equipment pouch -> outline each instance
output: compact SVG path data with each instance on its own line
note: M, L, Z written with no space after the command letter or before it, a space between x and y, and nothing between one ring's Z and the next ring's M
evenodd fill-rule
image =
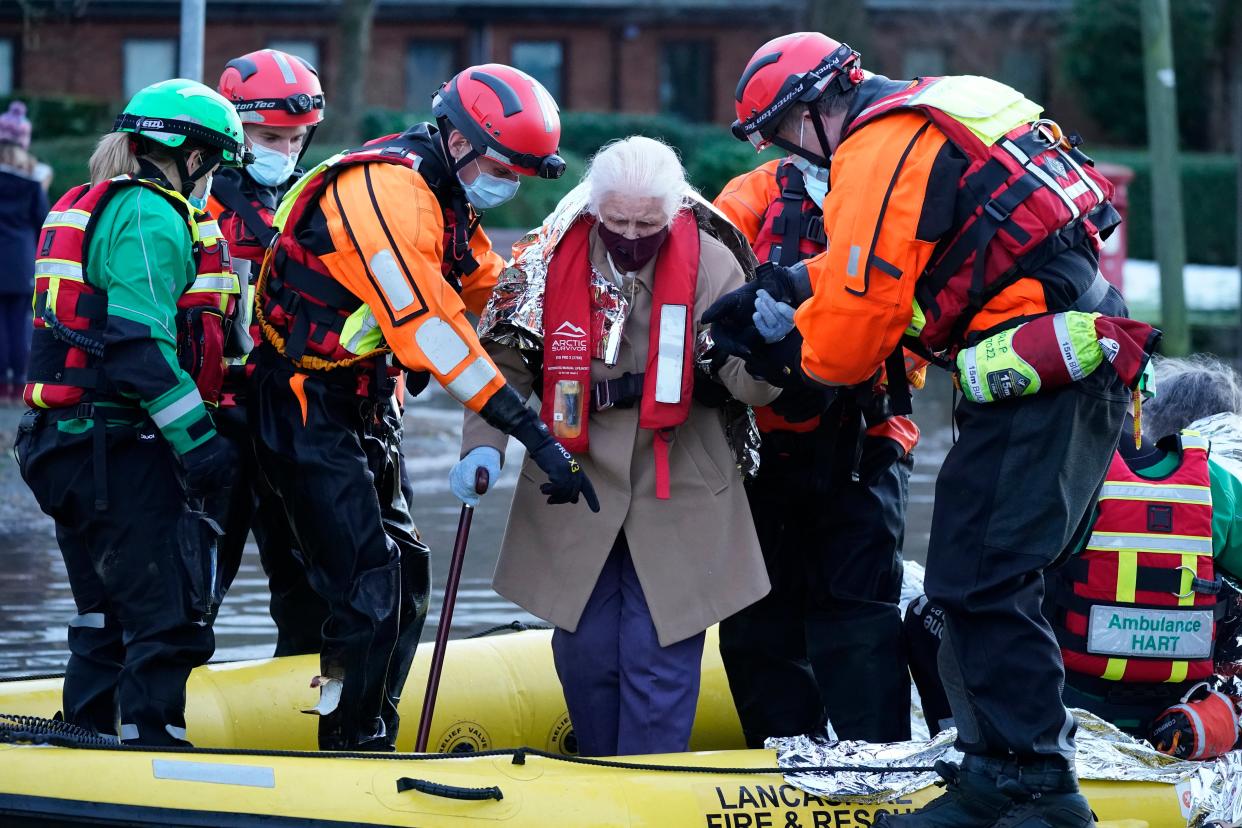
M217 550L217 540L224 533L217 523L203 511L186 511L179 520L177 527L177 538L180 561L185 573L186 604L190 616L196 620L210 616L220 604Z
M217 307L195 306L181 309L178 321L178 360L180 365L194 380L205 403L212 405L218 404L225 371L224 352L226 334L224 314Z
M1160 332L1140 321L1077 311L1067 311L1042 316L986 338L971 347L962 349L956 356L955 380L966 399L976 403L993 403L1053 389L1085 378L1108 360L1127 387L1136 388Z

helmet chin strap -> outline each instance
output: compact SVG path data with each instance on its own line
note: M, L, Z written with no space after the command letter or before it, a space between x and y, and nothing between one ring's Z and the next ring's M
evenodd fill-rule
M448 119L444 117L438 118L439 133L442 146L452 172L456 175L470 163L483 155L470 143L470 150L461 159L455 159L449 147L449 135L456 129Z
M807 109L821 149L822 154L817 154L797 143L789 141L779 136L775 136L771 139L771 143L805 159L814 165L825 169L829 168L831 155L830 146L821 117L821 100L818 99L807 104Z
M199 179L204 177L208 172L223 160L223 152L219 151L211 155L204 154L199 165L193 173L189 173L187 164L188 154L178 154L173 157L181 180L181 185L178 191L188 198L193 191Z

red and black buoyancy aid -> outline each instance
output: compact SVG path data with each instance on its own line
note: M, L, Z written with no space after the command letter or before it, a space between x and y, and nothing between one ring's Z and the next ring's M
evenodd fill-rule
M1160 446L1179 455L1179 468L1158 481L1135 474L1118 452L1114 456L1099 497L1098 513L1085 548L1056 573L1050 594L1055 610L1052 617L1067 672L1095 680L1132 683L1177 683L1201 680L1212 674L1217 624L1225 614L1221 579L1216 573L1213 554L1212 505L1208 460L1209 442L1193 431L1161 441Z
M347 349L341 337L347 321L364 303L334 279L317 255L299 243L295 234L331 182L343 171L358 164L379 163L397 164L418 171L442 207L445 226L443 276L460 291L460 279L479 268L468 244L479 222L445 160L436 129L422 123L404 133L376 139L359 148L343 152L311 171L288 193L276 215L275 226L279 235L264 261L257 287L257 318L266 340L301 369L326 370L349 366L374 367L373 358L391 353L385 345L360 354Z
M846 138L881 116L900 110L915 110L925 115L967 159L959 181L952 229L943 235L916 287L915 298L926 319L918 339L932 353L959 346L973 317L994 297L1023 276L1039 277L1042 268L1061 253L1086 243L1098 255L1102 240L1121 220L1111 203L1114 187L1093 165L1091 161L1049 121L1021 123L989 146L961 120L931 104L936 86L948 82L972 82L979 79L923 77L863 108L849 124Z
M45 220L40 236L36 263L32 347L24 400L30 407L54 409L73 406L107 393L109 385L100 365L104 352L102 333L107 323L107 298L104 292L86 281L88 249L97 218L115 195L130 186L145 186L163 196L186 221L191 236L196 278L178 301L178 356L183 368L192 375L207 403L218 399L223 373L223 343L225 327L235 311L238 292L237 276L232 272L228 248L215 221L205 212L191 218L190 207L183 198L154 181L133 176L122 176L94 185L84 184L72 189L58 200Z
M751 245L758 260L788 266L821 253L827 248L822 209L808 196L802 171L789 159L784 159L777 167L775 176L780 195L764 211L761 227Z

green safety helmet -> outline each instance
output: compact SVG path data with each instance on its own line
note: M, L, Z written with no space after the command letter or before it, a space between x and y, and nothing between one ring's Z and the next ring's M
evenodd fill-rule
M189 138L193 143L218 150L220 164L240 167L253 159L246 147L241 120L234 106L220 94L199 82L178 78L159 82L142 89L134 95L115 122L114 131L136 134L171 148L181 147Z

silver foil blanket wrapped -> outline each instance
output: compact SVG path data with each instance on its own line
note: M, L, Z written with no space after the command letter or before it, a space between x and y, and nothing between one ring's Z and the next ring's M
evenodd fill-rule
M1148 782L1170 785L1170 797L1179 797L1189 828L1242 823L1242 752L1232 752L1212 762L1182 761L1157 752L1145 742L1132 738L1089 712L1073 710L1078 724L1077 772L1082 780ZM939 779L935 773L880 773L876 772L796 773L798 766L875 767L931 767L938 759L958 763L963 756L952 747L957 733L950 728L928 741L882 744L825 741L806 736L769 739L765 746L776 750L780 767L789 768L786 778L789 783L820 798L870 803L896 800L931 785Z
M587 207L588 189L581 183L567 194L542 224L515 243L512 258L502 273L478 324L479 336L519 350L538 351L542 349L544 298L548 268L554 250L568 230ZM629 303L617 284L592 269L592 306L598 311L592 314L592 340L595 344L594 358L605 359L611 332L619 335L629 310ZM742 403L730 401L720 409L728 443L733 449L737 466L744 475L752 476L758 471L760 434L752 410ZM722 241L733 253L750 279L758 263L746 239L720 212L697 194L692 194L690 205L700 227ZM708 332L702 332L696 341L695 356L698 367L710 373L712 341Z
M588 196L586 184L580 184L568 193L541 225L514 244L512 259L498 278L498 283L480 319L478 330L479 335L509 346L529 350L540 349L543 337L543 302L548 266L555 248L576 219L586 211ZM733 252L750 279L758 263L745 237L718 211L695 193L690 203L700 227L718 238ZM603 308L612 325L623 321L625 313L624 300L610 280L596 274L593 280L593 295L608 297Z

